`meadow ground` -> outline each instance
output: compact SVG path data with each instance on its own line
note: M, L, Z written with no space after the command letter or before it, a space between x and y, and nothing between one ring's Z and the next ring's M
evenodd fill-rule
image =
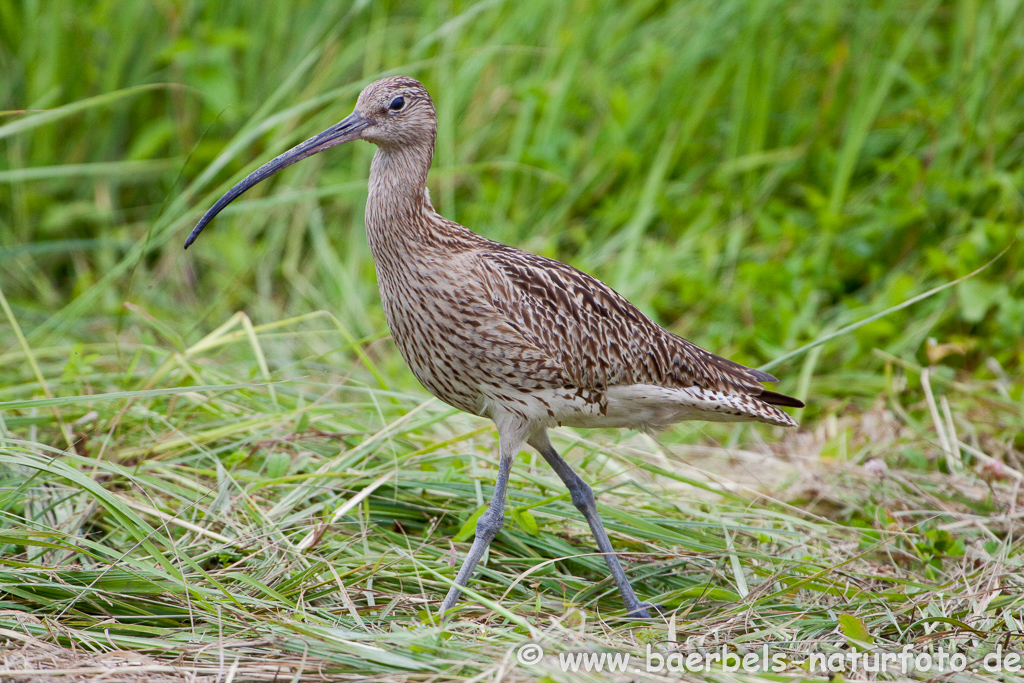
M1024 13L1019 2L582 2L300 3L266 0L255 13L248 3L0 3L0 680L653 680L823 678L806 657L912 652L919 671L876 673L845 661L842 676L853 679L1022 680L1006 656L1024 637L1021 519L1024 514L1024 271L1024 168ZM439 626L431 616L451 581L497 470L493 427L433 400L412 378L387 335L362 224L370 146L350 145L299 164L235 203L187 254L180 244L201 212L242 173L348 114L362 84L392 72L420 77L438 104L439 138L430 187L437 209L484 235L569 262L606 280L669 329L723 355L781 376L777 389L806 399L799 431L748 425L684 424L656 437L616 431L557 430L554 444L594 487L609 532L641 597L666 606L652 621L626 619L582 520L555 476L532 451L520 454L510 482L508 521L451 622ZM778 654L781 671L731 671L720 662L683 673L672 655ZM582 652L633 654L623 673L573 671L565 656ZM963 672L939 671L939 652L962 655Z

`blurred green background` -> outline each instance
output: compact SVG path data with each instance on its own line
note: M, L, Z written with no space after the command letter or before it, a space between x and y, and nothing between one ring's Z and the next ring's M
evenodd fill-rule
M644 651L651 643L724 647L851 645L875 639L872 648L939 647L953 633L975 662L1020 631L1024 460L1024 226L1024 1L790 0L379 2L120 0L0 0L0 628L64 645L64 664L78 670L87 654L131 649L221 678L237 653L253 680L316 671L385 680L579 680L552 667L508 669L525 635L555 646ZM620 629L618 595L567 492L531 450L519 454L509 488L510 515L471 587L491 603L467 598L447 634L430 622L493 488L497 445L492 425L429 400L389 341L362 223L372 145L349 144L293 166L234 202L186 253L181 246L194 223L227 188L258 165L346 116L366 83L399 72L422 80L436 100L440 133L429 186L437 209L487 237L567 261L609 282L669 329L739 362L760 366L990 264L981 273L773 366L781 391L807 399L799 431L748 424L685 423L653 440L624 430L554 430L556 446L594 487L605 522L640 596L676 609L670 619ZM38 667L53 668L53 650L35 646Z
M439 135L430 188L438 211L489 237L569 262L606 280L672 330L724 355L755 365L979 267L1009 246L1009 251L983 274L777 369L785 390L815 395L814 409L881 391L879 349L920 364L930 359L986 378L1001 367L1019 369L1024 349L1024 276L1020 264L1024 138L1024 20L1020 2L838 2L802 1L576 2L249 2L2 0L0 12L0 285L31 344L108 340L146 316L179 343L194 341L241 309L261 323L320 309L333 311L357 338L386 333L362 227L370 144L352 145L306 161L245 195L186 254L181 247L189 228L220 193L257 164L347 115L363 85L383 75L401 73L422 79L438 103ZM398 374L402 363L387 344L374 349Z

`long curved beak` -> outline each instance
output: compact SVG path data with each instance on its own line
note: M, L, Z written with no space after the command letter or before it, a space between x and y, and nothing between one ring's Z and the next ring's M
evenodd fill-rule
M193 229L185 242L184 248L188 249L208 223L230 203L252 187L281 170L305 158L324 150L359 138L362 131L373 123L356 111L337 124L303 142L265 164L235 185L211 207Z

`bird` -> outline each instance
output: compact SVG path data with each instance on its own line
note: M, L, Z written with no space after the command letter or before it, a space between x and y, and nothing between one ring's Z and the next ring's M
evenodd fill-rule
M558 426L627 428L655 432L683 420L754 421L793 428L797 423L782 407L803 408L804 402L764 387L777 377L720 357L662 328L609 286L575 267L493 241L441 216L432 205L426 182L436 144L437 119L433 101L421 81L405 76L391 76L368 84L358 97L352 114L261 166L231 188L203 216L185 241L186 250L219 212L248 189L294 163L335 146L360 139L377 147L370 166L365 223L385 318L396 346L417 379L431 394L459 410L492 420L497 430L499 464L491 501L476 523L474 540L438 612L446 619L503 523L507 488L513 461L525 444L537 450L567 487L572 504L583 514L622 598L627 616L646 619L657 606L637 598L599 517L592 489L553 448L547 430Z

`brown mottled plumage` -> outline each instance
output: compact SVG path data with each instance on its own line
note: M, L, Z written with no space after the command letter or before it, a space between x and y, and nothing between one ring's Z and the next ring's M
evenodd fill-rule
M574 504L585 514L631 615L648 616L628 583L596 513L592 492L551 447L546 430L553 425L623 427L656 430L682 420L755 421L794 427L795 421L776 406L801 407L801 401L765 389L760 383L778 381L772 375L720 358L661 328L606 284L568 265L488 240L435 213L425 186L437 136L435 110L427 90L415 79L393 76L370 84L360 95L352 115L261 167L233 188L210 209L187 239L186 248L221 209L251 186L302 158L350 140L364 139L378 146L370 171L366 227L386 319L396 344L418 380L433 394L456 408L494 420L499 431L500 465L492 504L478 522L476 539L441 609L452 607L491 539L503 523L505 490L512 460L525 442L537 448L569 487Z

